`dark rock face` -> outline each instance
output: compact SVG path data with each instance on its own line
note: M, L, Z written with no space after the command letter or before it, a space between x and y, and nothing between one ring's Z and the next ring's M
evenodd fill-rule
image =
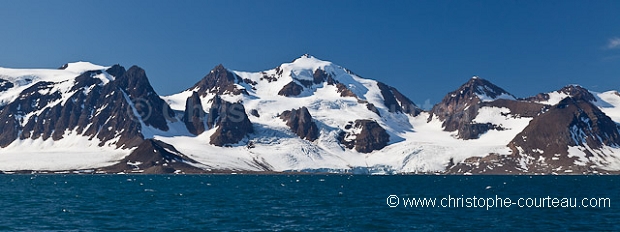
M9 80L0 79L0 92L2 92L14 87L14 84L8 81Z
M511 141L510 145L515 153L517 153L516 147L522 147L525 151L542 150L547 155L559 154L564 155L568 154L568 146L582 146L586 145L593 149L601 148L603 145L612 146L616 146L620 145L620 135L618 126L606 115L590 102L569 97L549 109L548 111L533 119L528 126Z
M147 139L140 143L132 153L123 159L117 164L107 167L101 169L107 172L115 172L155 174L168 173L174 173L178 171L189 173L199 173L205 171L190 164L191 163L197 163L197 162L184 155L175 149L173 146L158 140L152 139Z
M258 111L259 110L253 109L250 111L250 114L256 117L260 117L260 115Z
M561 172L568 169L574 173L593 173L593 171L606 171L598 169L591 164L575 165L576 157L568 157L568 146L586 146L596 151L604 146L617 147L620 143L619 126L589 101L570 97L553 106L545 106L541 108L541 104L533 104L526 102L517 102L523 114L534 118L524 130L515 136L508 146L512 151L511 155L490 154L484 157L471 157L458 164L449 164L446 173L481 173L492 174L521 173L525 172L532 173L546 173ZM595 155L584 149L587 158ZM505 103L513 103L516 101L508 101Z
M118 64L105 71L112 75L117 75L114 80L104 85L100 79L93 77L102 71L87 71L74 79L74 84L68 92L62 93L54 86L60 83L44 82L39 82L22 91L17 99L4 107L0 111L0 147L5 147L17 139L46 139L61 140L67 131L74 131L79 135L100 139L99 147L114 139L118 139L114 144L119 148L132 148L142 143L143 139L141 122L148 126L167 131L167 118L174 118L174 113L169 107L153 90L143 70L135 66L127 71ZM62 100L63 95L67 100Z
M0 147L5 147L17 139L19 134L20 128L19 123L16 118L11 112L11 110L7 110L9 107L4 107L0 112Z
M507 129L498 125L487 123L474 123L473 119L477 116L479 108L484 107L504 107L510 109L510 115L514 117L535 117L544 112L547 107L541 104L503 99L499 99L491 102L481 102L465 110L460 114L454 116L462 116L463 121L461 121L456 124L459 138L467 140L470 139L476 139L490 130L497 130L499 131Z
M320 84L327 80L330 75L328 73L321 69L317 69L313 74L313 83L316 84Z
M378 110L374 105L374 104L371 103L367 103L366 106L369 111L373 112L379 116L381 116L380 112Z
M224 146L230 144L234 144L240 141L250 133L253 133L253 126L247 115L243 104L239 103L232 103L221 100L218 95L213 101L212 107L210 112L217 111L217 115L209 116L209 118L213 118L215 123L214 126L218 128L210 138L210 144L218 146Z
M389 141L389 135L376 121L363 119L365 120L356 120L354 125L352 121L350 125L345 126L345 130L357 129L361 129L359 133L354 133L351 131L348 132L344 131L340 133L339 139L340 143L344 145L347 148L351 149L355 148L356 151L363 153L369 153L375 150L379 150L385 147Z
M201 101L197 92L193 92L191 96L186 100L185 110L182 120L185 124L189 132L195 135L199 135L205 131L205 126L204 121L206 114L203 109Z
M153 127L166 132L168 129L167 120L176 117L174 112L165 101L160 98L151 86L144 70L136 66L133 66L121 76L115 79L114 83L127 94L134 105L138 114L145 125Z
M436 104L432 109L428 120L430 121L434 116L443 122L444 131L458 131L458 137L464 139L473 139L478 138L480 134L484 133L489 130L494 129L494 126L489 124L479 124L471 123L478 113L478 109L484 105L477 94L485 95L491 98L495 98L504 94L513 96L501 88L481 78L472 78L458 89L447 94L440 103Z
M357 98L359 97L348 88L348 87L341 83L337 83L336 86L341 97L352 97Z
M384 99L384 104L389 110L389 112L400 112L412 115L413 116L417 116L422 110L418 107L409 99L403 95L396 89L381 82L376 82L379 88Z
M596 101L596 98L586 89L580 86L576 85L568 85L559 90L555 91L559 93L563 93L577 100L588 101L592 102ZM545 93L540 93L535 96L527 98L524 100L531 101L546 101L550 99L550 98L549 94Z
M299 109L295 109L288 111L283 112L280 116L286 123L286 125L290 127L292 131L296 134L301 138L311 141L315 141L319 136L320 132L316 124L312 119L312 117L306 107L302 107Z
M278 93L278 95L288 97L292 97L300 95L303 90L303 87L293 81L284 86Z
M557 171L570 170L574 173L591 173L596 170L591 164L575 165L576 157L568 157L568 146L586 146L594 150L600 149L604 146L618 146L620 142L620 135L618 126L607 116L588 100L568 97L554 106L544 108L545 112L537 115L523 131L518 134L508 145L512 150L512 155L504 155L492 154L486 157L471 157L463 162L447 168L447 173L463 173L463 172L492 174L497 173L552 173ZM588 150L583 150L587 158L594 155Z
M244 94L248 94L245 89L238 89L235 84L239 83L243 83L243 81L240 77L233 73L228 71L222 64L216 66L213 70L191 88L187 89L198 92L201 97L205 97L207 94L212 93L220 95L225 94L231 94L235 95Z

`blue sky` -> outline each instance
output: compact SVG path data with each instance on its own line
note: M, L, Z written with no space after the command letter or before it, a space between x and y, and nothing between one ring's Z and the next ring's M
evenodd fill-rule
M396 87L421 106L426 100L435 104L448 92L455 89L474 75L487 79L520 97L558 89L565 85L575 83L595 91L620 90L620 13L620 1L388 1L187 1L0 1L0 67L56 68L65 63L83 60L103 65L121 64L127 67L135 64L144 68L158 94L166 95L181 91L195 83L219 63L233 70L256 71L270 69L307 53L343 66L364 77L379 80Z

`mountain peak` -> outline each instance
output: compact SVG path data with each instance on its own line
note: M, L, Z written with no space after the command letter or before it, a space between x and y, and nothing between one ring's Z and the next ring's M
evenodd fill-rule
M227 69L221 64L218 64L202 79L198 82L191 88L187 90L197 91L200 95L204 97L209 93L214 93L219 94L232 93L233 95L237 95L242 93L246 93L245 90L237 88L236 84L242 81L241 78Z
M579 85L571 84L572 85L568 85L557 91L559 93L563 93L574 98L587 101L596 101L595 97L585 88Z
M499 99L515 99L515 97L503 89L480 77L474 76L456 90L449 93L443 98L443 100L432 108L429 120L436 116L439 120L444 121L442 125L445 131L458 131L459 138L468 139L473 139L478 137L481 131L486 131L492 129L492 125L479 125L471 122L478 114L477 107L470 107L480 105L486 102L492 102Z
M322 60L315 57L309 54L305 54L300 57L294 60L290 63L291 65L298 66L301 68L309 68L309 69L318 67L322 67L333 64L331 62Z
M562 87L561 89L552 92L546 93L541 93L531 97L525 99L527 100L540 103L548 105L553 105L557 104L564 99L568 97L581 100L593 102L597 101L594 95L588 90L579 85L573 84Z
M492 101L498 99L515 99L515 97L502 88L497 86L489 81L484 79L477 76L473 76L469 81L464 84L456 90L450 93L447 97L455 97L459 96L469 98L473 95L483 102Z
M98 70L102 70L107 68L104 66L97 65L89 62L82 61L78 61L78 62L67 63L61 66L59 69L63 70L81 72L85 71Z

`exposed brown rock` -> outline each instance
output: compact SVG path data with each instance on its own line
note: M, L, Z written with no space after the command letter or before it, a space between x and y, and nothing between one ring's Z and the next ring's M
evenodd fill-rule
M385 147L389 141L389 135L376 121L364 119L360 119L355 121L354 125L349 125L345 126L345 130L358 129L362 130L358 133L354 133L351 131L348 132L344 131L339 135L339 141L347 148L351 149L355 148L356 151L363 153L369 153L375 150L379 150Z
M482 102L476 94L482 94L494 98L504 94L511 95L501 88L483 79L475 77L471 79L456 90L447 94L440 103L436 104L432 109L429 117L429 121L436 117L443 122L444 131L458 131L458 137L462 139L474 139L479 137L483 133L491 129L494 129L494 125L486 124L476 124L472 122L478 114L478 109L482 106Z
M403 95L396 89L381 82L377 82L377 86L378 86L384 99L384 105L390 110L388 111L393 113L400 112L412 115L413 116L417 116L422 110L415 105L412 101Z
M108 172L140 173L151 174L155 174L181 172L196 173L205 171L190 164L191 163L197 163L197 162L179 152L171 145L155 139L146 139L129 155L116 164L102 169Z
M567 85L561 89L554 92L561 93L563 93L577 100L589 101L591 102L596 101L596 98L586 89L580 86L576 85ZM549 94L545 93L541 93L534 96L527 98L523 100L530 101L536 101L536 102L549 100L550 98Z
M245 89L238 89L235 84L244 82L240 77L233 73L228 71L222 64L216 66L213 70L188 90L196 91L201 97L205 97L210 93L219 94L217 95L228 94L238 95L241 94L248 94Z
M199 96L196 91L192 93L192 94L186 101L184 114L182 120L185 124L189 132L195 135L199 135L205 131L205 126L204 121L206 114L203 109L203 107Z
M133 66L121 76L116 78L112 83L111 81L112 86L116 86L125 92L133 103L138 115L145 125L154 127L163 131L168 131L168 120L175 117L175 113L164 100L159 97L152 87L146 75L145 71L137 66Z
M579 165L574 164L578 157L568 157L568 146L587 146L595 150L605 146L618 146L620 142L619 128L613 121L588 100L576 99L570 97L563 100L555 106L549 107L547 111L535 117L525 129L516 136L508 145L513 151L513 155L501 155L493 154L483 157L471 157L460 163L447 168L447 173L462 173L466 172L473 173L502 174L517 173L553 173L568 170L576 174L586 173L607 172L606 170L599 169L591 164ZM586 156L593 156L590 152L586 150Z
M338 90L336 91L341 94L339 95L342 97L352 97L357 98L357 95L351 91L348 87L341 83L337 83L336 86Z
M286 125L290 127L293 132L297 134L300 138L305 139L310 141L314 141L318 138L320 133L318 128L316 124L312 119L312 117L306 107L302 107L299 109L291 109L293 110L283 112L280 116L286 123Z
M603 145L616 146L620 144L620 135L618 126L606 115L590 102L578 99L574 99L569 97L552 107L546 112L533 119L528 126L511 141L511 146L516 147L520 147L529 152L530 151L540 149L547 155L560 154L564 155L568 154L568 146L581 146L586 145L593 149L601 148Z
M243 104L239 103L232 103L224 101L220 99L217 106L216 104L218 114L215 120L215 127L217 127L216 132L209 138L211 139L210 144L218 146L223 146L237 143L249 134L253 132L253 126L246 113Z
M321 69L317 69L313 74L313 83L316 84L320 84L327 80L330 75L328 73Z
M374 105L375 104L370 103L366 103L366 106L369 111L373 112L379 116L381 116L380 112L378 110Z
M287 97L291 97L300 95L303 90L303 87L293 81L291 81L291 82L285 85L278 93L278 95Z
M127 89L137 87L127 84L133 82L125 79L124 89L114 81L102 87L100 79L92 77L102 71L88 71L75 78L71 91L75 91L64 104L49 105L53 103L57 103L61 96L59 92L51 92L58 83L46 82L39 82L21 92L17 100L0 110L0 121L5 121L4 126L0 133L4 147L16 139L15 132L21 130L18 134L20 139L49 139L58 140L62 139L66 131L75 130L78 134L101 140L100 146L112 139L118 138L117 147L130 148L136 146L142 142L141 127L140 122L134 118L133 110L126 97L125 93L139 94L138 90ZM14 116L23 116L34 112L40 112L28 118L20 117L20 121L16 121ZM115 73L124 73L124 68L117 66ZM150 88L144 85L149 83L138 81L140 88ZM13 115L9 117L5 115Z
M19 133L20 129L19 123L16 118L12 113L12 110L8 107L4 107L0 112L0 147L6 147L18 138Z

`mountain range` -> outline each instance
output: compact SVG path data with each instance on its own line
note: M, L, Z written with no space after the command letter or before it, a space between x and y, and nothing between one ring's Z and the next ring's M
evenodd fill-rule
M589 174L620 173L620 95L616 90L600 93L590 91L578 85L568 85L558 90L529 97L518 97L484 79L475 76L450 93L428 111L423 110L394 87L375 80L364 78L334 63L304 55L291 62L282 64L273 69L257 72L234 71L218 65L185 91L168 96L160 96L152 87L145 70L135 65L127 69L121 65L101 66L85 62L68 63L57 69L20 69L0 68L0 168L3 172L158 173L304 172L373 174L422 173L461 174Z

